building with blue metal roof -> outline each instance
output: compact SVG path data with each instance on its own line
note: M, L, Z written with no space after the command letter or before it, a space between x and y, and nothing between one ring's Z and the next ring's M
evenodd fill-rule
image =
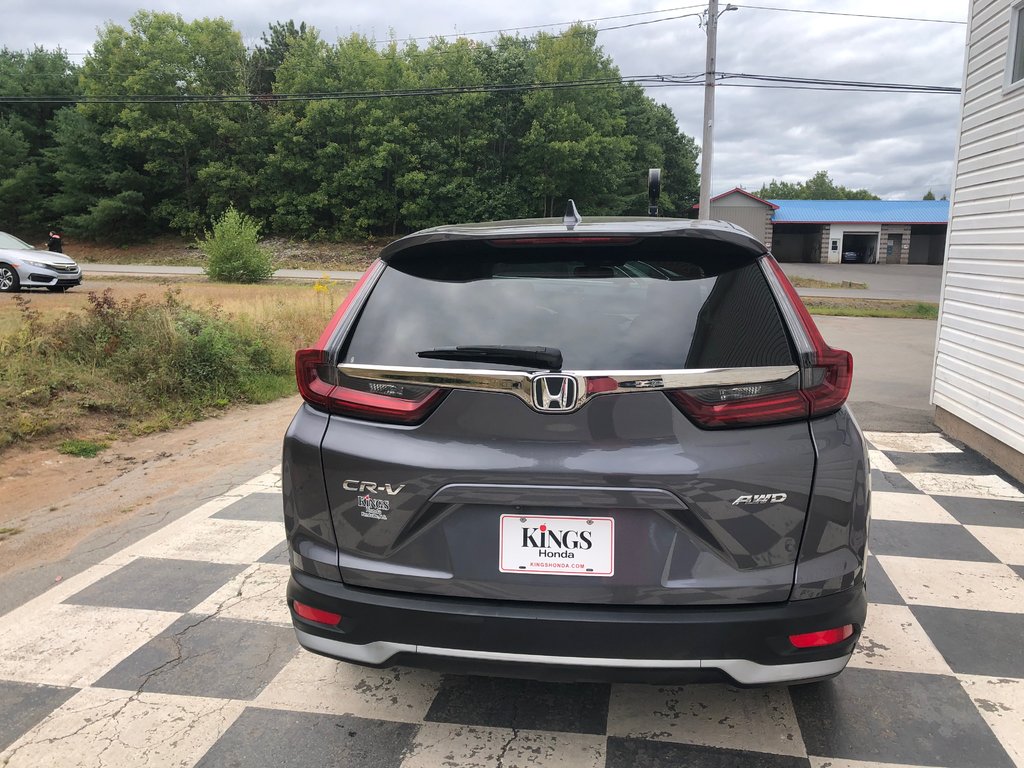
M861 200L766 200L738 188L712 198L712 218L730 221L747 229L763 240L778 260L788 262L942 264L949 218L949 201Z
M949 217L949 204L948 200L918 201L884 200L768 200L777 207L773 216L773 223L851 223L932 224L947 225Z

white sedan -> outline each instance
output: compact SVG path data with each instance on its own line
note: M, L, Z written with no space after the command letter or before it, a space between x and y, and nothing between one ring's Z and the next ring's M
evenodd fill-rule
M0 231L0 292L17 292L23 288L45 288L51 291L60 292L81 284L82 270L75 261L64 255L36 249L18 238Z

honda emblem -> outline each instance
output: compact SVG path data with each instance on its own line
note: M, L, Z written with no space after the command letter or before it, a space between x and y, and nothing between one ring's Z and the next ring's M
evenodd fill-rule
M577 381L574 377L565 375L546 374L538 376L533 379L533 404L536 409L543 412L562 412L575 410L578 393Z

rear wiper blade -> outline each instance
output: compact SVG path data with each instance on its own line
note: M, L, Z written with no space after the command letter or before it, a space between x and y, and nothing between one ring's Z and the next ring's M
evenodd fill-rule
M555 371L560 370L562 366L562 353L558 348L496 345L471 345L431 349L417 352L417 356L421 358L473 362L484 362L536 368L544 368Z

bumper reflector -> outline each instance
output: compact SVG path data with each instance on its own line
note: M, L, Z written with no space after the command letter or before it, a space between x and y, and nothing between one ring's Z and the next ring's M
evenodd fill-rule
M827 646L839 643L853 635L853 624L848 624L841 627L821 631L792 635L788 638L795 648L807 648Z
M296 600L293 603L293 609L297 615L309 621L330 626L335 626L339 624L342 618L341 615L309 606Z

